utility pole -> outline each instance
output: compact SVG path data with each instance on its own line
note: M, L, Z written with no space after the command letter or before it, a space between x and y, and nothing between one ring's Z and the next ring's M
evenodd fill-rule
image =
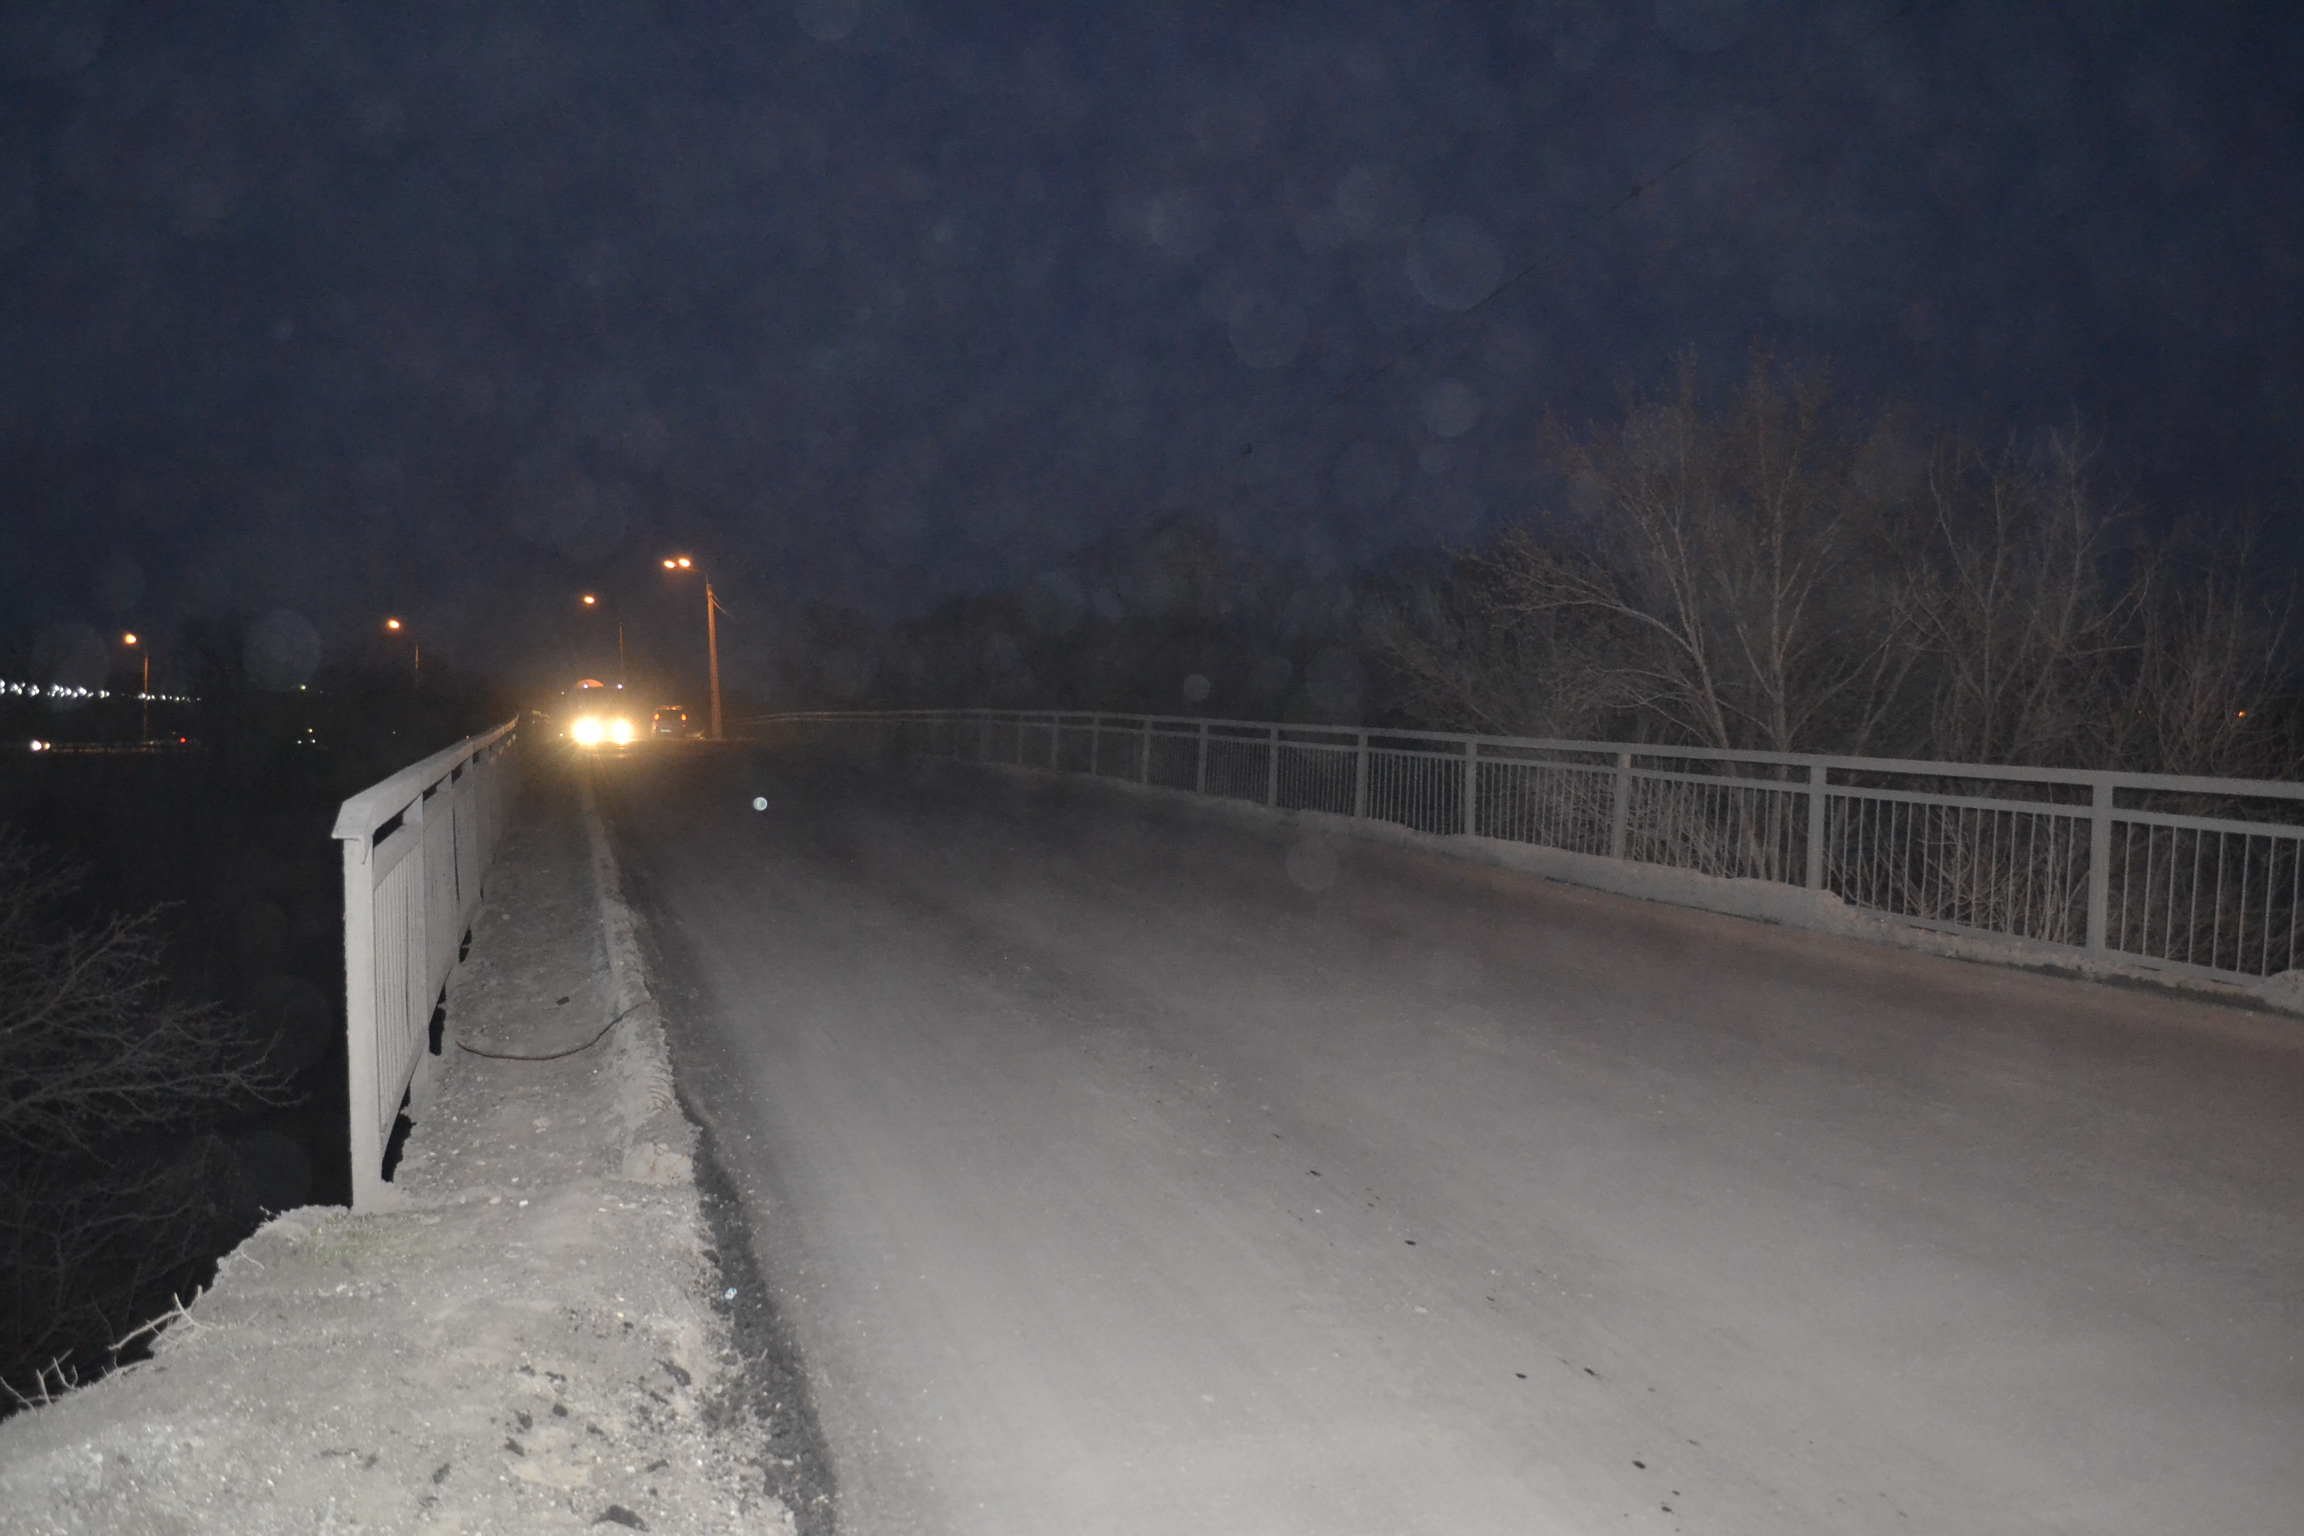
M149 720L151 646L141 640L135 632L124 634L123 643L131 647L140 647L141 672L140 703L140 742L147 746L150 742Z
M715 741L723 739L723 724L719 665L717 649L716 617L718 608L708 576L704 583L707 603L707 620L710 688L710 736Z
M723 718L717 645L717 614L721 611L712 586L707 575L703 582L706 605L710 692L710 723L709 740L723 740ZM661 562L663 569L674 574L694 570L701 576L705 574L692 556L666 556Z

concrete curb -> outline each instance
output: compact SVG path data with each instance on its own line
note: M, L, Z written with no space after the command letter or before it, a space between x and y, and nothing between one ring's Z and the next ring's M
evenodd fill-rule
M694 1184L693 1129L678 1108L663 1018L649 988L637 934L637 919L623 896L621 877L600 815L589 774L582 784L581 806L611 983L609 1003L618 1067L617 1109L627 1139L620 1175L631 1182L661 1185Z
M1865 912L1834 894L1759 880L1734 879L1480 836L1428 834L1393 824L1317 811L1287 809L1114 778L1013 765L955 761L955 766L993 770L1002 775L1041 783L1074 782L1196 810L1479 863L1581 888L1952 958L2102 982L2150 987L2294 1017L2304 1016L2304 972L2287 971L2249 986L2078 950L2014 938L1951 933Z

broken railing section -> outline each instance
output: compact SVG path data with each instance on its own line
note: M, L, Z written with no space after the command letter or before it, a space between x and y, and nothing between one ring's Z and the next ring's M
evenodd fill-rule
M1393 823L1427 833L1478 836L1726 878L1770 881L1825 892L1870 915L1947 932L2005 937L2187 974L2250 982L2298 970L2304 959L2304 785L2278 782L1608 743L1102 713L953 710L791 714L740 723L745 735L818 739L877 752L930 755L1124 779L1188 792Z
M513 753L517 742L516 721L467 739L345 800L332 833L342 843L353 1209L372 1210L382 1202L385 1147L429 1041L431 1023L474 917L515 787Z

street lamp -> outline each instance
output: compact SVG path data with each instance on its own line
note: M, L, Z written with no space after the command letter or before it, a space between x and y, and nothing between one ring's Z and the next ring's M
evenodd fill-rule
M627 671L624 627L620 614L616 621L619 660L618 673L618 690L623 690L627 683ZM580 603L588 609L597 609L598 599L594 593L581 594Z
M716 617L720 610L707 575L703 584L706 606L710 691L710 739L719 740L723 738L723 721L717 648ZM665 557L661 562L664 569L675 574L697 568L692 558L687 556Z
M150 647L146 645L140 649L141 669L140 706L140 741L147 746L150 742L149 723L150 681ZM139 647L141 643L137 634L128 632L123 635L123 644L129 647Z
M411 633L412 657L412 673L415 680L420 684L421 668L421 644ZM406 632L406 627L398 617L388 617L385 621L384 627L388 632L397 633Z

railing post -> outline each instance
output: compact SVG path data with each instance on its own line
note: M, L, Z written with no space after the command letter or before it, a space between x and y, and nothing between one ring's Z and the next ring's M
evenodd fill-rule
M1822 889L1824 885L1824 845L1826 834L1826 768L1822 761L1810 764L1809 777L1805 886L1810 889Z
M1465 763L1463 785L1463 802L1462 833L1467 836L1475 835L1477 830L1477 786L1478 744L1476 739L1467 738L1465 745Z
M1616 754L1617 760L1614 785L1609 847L1610 858L1625 859L1627 849L1632 755L1628 750Z
M1051 742L1048 767L1052 773L1060 771L1061 712L1055 712L1050 715Z
M1152 740L1152 722L1149 716L1141 718L1141 736L1139 760L1139 784L1149 784L1149 753Z
M2090 950L2101 951L2107 949L2111 814L2113 807L2113 790L2109 780L2099 780L2092 786L2086 944Z
M1279 726L1268 727L1268 767L1266 803L1268 807L1277 807Z
M1206 777L1209 735L1207 720L1201 720L1198 730L1197 757L1195 780L1195 793L1203 796L1206 792Z
M1369 765L1368 734L1362 730L1357 735L1353 816L1358 819L1365 819L1367 815Z
M1100 749L1101 716L1096 714L1091 714L1090 719L1091 748L1088 769L1089 776L1098 776L1101 770Z

